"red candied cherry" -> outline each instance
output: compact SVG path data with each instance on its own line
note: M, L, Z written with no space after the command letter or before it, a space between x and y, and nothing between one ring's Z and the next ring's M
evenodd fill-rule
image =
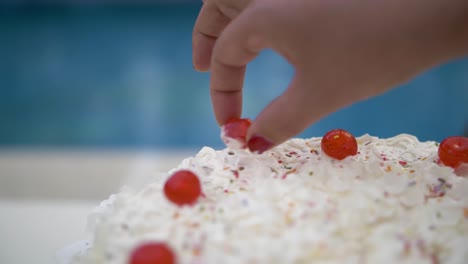
M349 132L342 129L335 129L326 133L321 142L321 149L329 156L337 160L341 160L349 156L356 155L358 147L357 142L354 136Z
M188 170L181 170L174 173L166 182L164 186L164 192L167 198L172 202L180 206L185 205L190 205L194 203L201 194L201 185L199 180L197 176L192 172Z
M240 143L241 144L240 148L245 148L246 146L246 137L247 131L249 128L251 124L251 120L247 118L242 119L240 118L233 118L229 120L228 120L226 124L225 123L222 129L222 138L225 144L229 146L231 141L228 139L234 139Z
M130 258L129 264L175 264L176 260L175 256L171 248L164 243L158 242L148 242L143 244L136 247L131 253Z
M468 163L468 138L460 136L451 136L453 137L448 137L441 142L439 146L438 153L440 160L444 165L449 166L455 169L455 168L459 167L462 163Z

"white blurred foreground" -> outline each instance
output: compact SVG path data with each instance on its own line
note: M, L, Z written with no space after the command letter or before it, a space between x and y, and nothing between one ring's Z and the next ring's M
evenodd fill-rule
M122 185L139 188L149 179L162 174L179 164L184 158L194 155L195 151L133 152L79 151L4 151L0 153L0 263L28 263L45 264L54 263L55 252L61 248L84 238L86 219L91 210L98 205L100 201L108 198L110 194L117 192Z

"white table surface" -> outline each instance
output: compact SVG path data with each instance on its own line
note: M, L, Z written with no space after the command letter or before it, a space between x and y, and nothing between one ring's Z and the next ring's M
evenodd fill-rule
M38 201L40 200L32 201L8 200L10 201L0 201L0 263L18 264L35 263L39 264L54 263L54 254L59 249L78 240L86 238L84 231L87 215L92 210L98 201Z
M0 263L11 264L21 264L25 263L44 264L54 263L54 257L57 250L78 240L86 238L85 227L87 216L100 201L107 198L111 194L116 192L124 185L138 188L150 177L161 175L181 162L184 158L194 155L197 151L165 151L160 153L138 152L94 151L26 151L0 151Z

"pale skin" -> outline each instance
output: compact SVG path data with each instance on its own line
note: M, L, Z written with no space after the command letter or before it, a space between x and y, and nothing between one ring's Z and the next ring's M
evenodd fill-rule
M295 74L289 86L283 94L269 104L254 120L248 132L247 139L260 136L271 142L272 147L298 134L315 122L338 109L379 94L407 81L431 67L468 54L468 1L463 0L296 0L205 0L193 30L193 63L196 70L211 72L210 90L214 112L218 123L222 125L230 118L242 116L242 91L246 65L251 61L265 48L272 49L286 59L295 69Z

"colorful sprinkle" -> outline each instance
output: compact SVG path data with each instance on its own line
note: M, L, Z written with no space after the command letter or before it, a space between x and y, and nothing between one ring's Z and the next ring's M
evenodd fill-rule
M297 172L296 171L296 169L292 169L294 170L291 170L285 173L282 177L283 180L286 179L286 178L289 174Z
M236 179L239 178L239 171L235 170L231 170L231 171L234 175Z

